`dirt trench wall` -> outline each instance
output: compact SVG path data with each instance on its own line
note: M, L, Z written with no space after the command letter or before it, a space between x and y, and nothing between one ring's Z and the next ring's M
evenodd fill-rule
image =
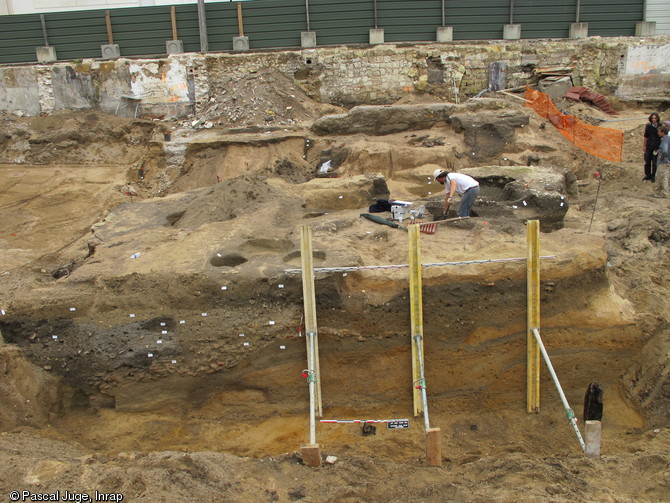
M58 109L92 109L134 117L139 102L138 113L153 117L184 118L194 113L198 115L224 94L238 91L237 87L253 87L250 76L276 70L295 83L310 97L319 102L346 105L391 103L410 93L429 93L450 101L464 100L488 88L490 63L505 63L506 87L523 86L531 79L535 67L569 66L573 68L573 82L607 94L617 93L621 98L639 100L667 100L669 96L670 63L654 55L668 53L670 36L659 36L648 39L628 37L563 40L531 40L418 44L413 46L380 45L360 48L327 47L297 51L265 52L237 54L184 54L150 60L132 60L124 58L113 61L60 62L49 65L12 66L1 67L0 110L30 115L49 114Z

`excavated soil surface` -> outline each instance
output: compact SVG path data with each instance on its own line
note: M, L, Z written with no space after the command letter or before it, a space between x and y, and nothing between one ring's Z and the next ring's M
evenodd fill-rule
M163 140L164 123L72 112L34 119L3 117L0 141L0 282L1 332L0 491L122 493L126 501L613 501L667 501L670 493L670 364L668 250L670 219L667 199L650 198L652 185L642 181L642 134L648 110L621 108L620 120L601 123L625 131L624 162L607 162L583 153L516 100L485 100L455 110L461 129L449 121L381 135L313 130L308 127L323 107L280 102L285 128L268 127L276 113L252 130L225 130L244 109L210 107L214 127L195 130L186 123L170 125L172 140ZM480 261L423 269L423 312L427 389L431 426L442 428L442 467L426 467L424 420L413 416L407 268L342 271L336 267L407 264L408 233L360 218L377 199L407 199L436 212L444 197L429 176L437 166L488 175L473 219L438 226L436 234L420 234L422 263ZM541 234L541 330L549 354L583 432L582 405L587 385L596 380L604 389L602 457L584 458L544 364L540 413L526 413L526 219L538 216L525 202L547 194L566 202L560 224ZM300 252L300 226L312 228L315 267L331 268L317 273L315 282L324 419L409 419L410 429L391 430L378 423L374 435L363 435L359 424L317 424L317 438L323 453L338 459L317 469L303 465L298 449L309 440L309 390L301 372L306 368ZM265 76L255 98L263 109L273 88L285 99L298 91ZM571 111L592 123L613 118L577 104ZM512 179L526 194L516 202L500 186ZM317 168L328 159L334 168L328 178L316 177Z

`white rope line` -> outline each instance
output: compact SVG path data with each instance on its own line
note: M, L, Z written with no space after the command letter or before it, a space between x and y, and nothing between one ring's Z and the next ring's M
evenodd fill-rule
M400 269L409 267L409 264L399 264L397 265L360 266L340 267L333 267L313 268L313 272L348 272L362 270ZM492 263L497 262L505 262L526 261L528 257L517 257L519 258L496 259L490 259L452 262L430 263L422 264L422 267L430 267L447 266ZM284 269L285 274L294 274L301 273L303 269ZM555 255L541 256L540 259L552 259L558 257Z

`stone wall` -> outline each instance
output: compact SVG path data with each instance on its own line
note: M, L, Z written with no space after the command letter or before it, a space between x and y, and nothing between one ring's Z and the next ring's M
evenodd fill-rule
M200 113L223 93L238 85L248 85L248 75L271 70L281 72L315 100L344 106L392 103L410 93L428 93L452 102L464 100L486 89L489 82L489 67L493 62L505 65L505 87L510 88L526 85L534 76L534 69L538 67L568 66L573 68L572 82L606 94L634 100L670 101L670 58L660 57L670 53L670 36L658 36L644 39L637 37L502 41L487 41L348 47L340 46L298 50L233 53L183 54L157 59L121 59L110 61L61 62L50 65L0 66L0 110L35 115L59 109L95 109L122 115L134 115L134 100L128 100L128 96L141 100L140 113L146 116L180 118Z

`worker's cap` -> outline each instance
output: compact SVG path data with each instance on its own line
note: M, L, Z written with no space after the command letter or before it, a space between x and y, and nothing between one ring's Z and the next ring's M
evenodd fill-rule
M433 172L433 176L435 180L436 179L447 174L447 171L446 171L442 169L437 169Z
M665 125L669 127L670 127L670 120L668 120L664 122Z

